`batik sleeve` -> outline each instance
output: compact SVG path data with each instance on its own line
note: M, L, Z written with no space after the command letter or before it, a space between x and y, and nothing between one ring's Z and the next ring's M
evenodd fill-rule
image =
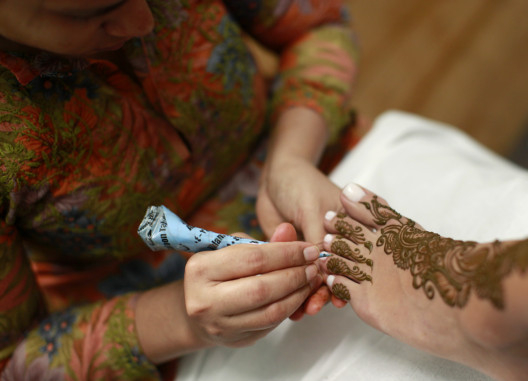
M135 294L130 294L92 304L74 307L48 314L36 278L24 247L24 229L19 228L17 215L23 214L25 202L17 188L20 184L20 178L16 176L22 163L27 163L28 152L12 138L11 127L23 125L24 120L5 111L9 106L0 103L0 379L5 380L93 380L97 379L128 380L159 380L159 375L156 368L143 354L136 334L134 312Z
M279 71L273 87L273 94L271 106L272 119L287 107L303 106L313 109L322 115L330 130L331 139L335 139L341 128L349 124L352 111L351 98L356 70L358 51L355 36L347 15L346 8L343 1L329 0L284 0L238 1L224 0L226 6L242 27L263 44L279 53Z

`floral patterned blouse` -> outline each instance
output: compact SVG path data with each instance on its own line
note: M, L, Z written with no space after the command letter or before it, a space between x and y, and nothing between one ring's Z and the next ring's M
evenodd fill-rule
M349 101L355 68L356 46L340 0L149 0L157 25L150 36L131 40L123 48L129 71L109 60L59 58L45 53L31 54L0 51L0 372L2 380L43 379L47 380L160 379L161 371L144 356L135 331L134 304L137 292L183 277L184 259L180 255L150 252L138 237L136 230L148 206L164 204L191 223L225 232L240 230L257 235L252 199L247 194L220 189L246 161L279 110L297 105L309 107L324 115L334 141L349 121ZM247 32L264 45L280 54L280 68L271 92L242 38Z

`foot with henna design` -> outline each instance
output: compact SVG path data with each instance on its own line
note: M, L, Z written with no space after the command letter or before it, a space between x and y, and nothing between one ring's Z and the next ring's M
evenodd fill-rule
M355 184L349 184L341 194L343 211L329 211L325 217L325 227L328 233L324 240L324 248L333 255L319 261L326 283L334 296L349 303L361 319L372 326L406 343L441 357L465 364L499 380L525 380L528 373L528 240L480 243L450 239L428 231L391 208L384 199Z

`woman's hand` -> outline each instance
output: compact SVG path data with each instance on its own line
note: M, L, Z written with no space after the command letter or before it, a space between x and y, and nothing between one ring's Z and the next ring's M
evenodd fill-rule
M235 245L221 250L194 254L187 263L184 282L186 308L190 325L196 335L205 343L236 347L249 345L267 334L295 311L322 281L314 261L318 258L319 250L315 246L301 242L277 243L259 245Z
M262 227L265 232L273 229L285 220L292 221L293 225L297 226L306 240L312 242L321 242L324 235L323 215L328 208L336 208L336 203L330 200L338 200L340 190L312 165L300 159L292 159L289 165L286 160L283 166L284 170L274 172L273 193L275 197L271 197L265 186L260 188L257 204L257 212ZM315 315L325 306L332 295L324 283L319 289L315 290L306 301L290 318L295 321L300 320L305 314ZM341 301L336 300L335 305L340 307L344 306ZM295 230L289 240L297 239ZM282 213L277 212L282 209Z
M269 236L281 222L288 222L292 223L301 237L308 242L321 243L325 233L323 219L327 210L335 209L340 206L339 199L340 189L334 184L310 162L302 158L287 156L281 158L277 158L264 174L259 191L256 208L260 224L265 234Z
M336 254L319 261L326 282L334 295L349 302L360 318L376 328L400 340L432 353L471 366L503 380L517 373L526 375L528 349L528 310L525 306L525 296L528 291L527 265L528 261L528 241L481 243L449 239L427 231L391 208L386 201L369 191L354 184L346 186L341 197L345 213L327 212L325 226L329 233L324 239L324 249Z
M293 108L283 113L277 123L270 143L258 193L256 209L259 222L265 234L269 237L281 222L291 222L304 240L315 243L321 243L324 235L323 219L324 213L328 210L340 207L339 197L340 189L335 185L321 172L317 169L316 165L326 144L328 131L321 117L314 111L302 108Z
M256 207L259 223L268 238L282 222L289 222L293 224L300 238L310 242L320 244L325 233L323 222L324 213L328 210L340 207L339 197L340 189L315 167L327 142L327 129L321 117L314 111L302 108L294 108L288 110L279 118L270 144L267 158L261 179ZM305 313L315 315L330 299L330 292L324 284L290 317L294 320L299 320Z

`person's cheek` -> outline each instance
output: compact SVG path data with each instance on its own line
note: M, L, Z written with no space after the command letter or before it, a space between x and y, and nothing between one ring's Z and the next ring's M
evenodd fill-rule
M55 16L57 17L50 17L45 26L42 26L42 40L50 44L48 50L60 54L76 56L83 56L97 53L102 48L110 45L111 41L105 41L103 30L99 21L95 20L91 21L84 21L70 18Z

